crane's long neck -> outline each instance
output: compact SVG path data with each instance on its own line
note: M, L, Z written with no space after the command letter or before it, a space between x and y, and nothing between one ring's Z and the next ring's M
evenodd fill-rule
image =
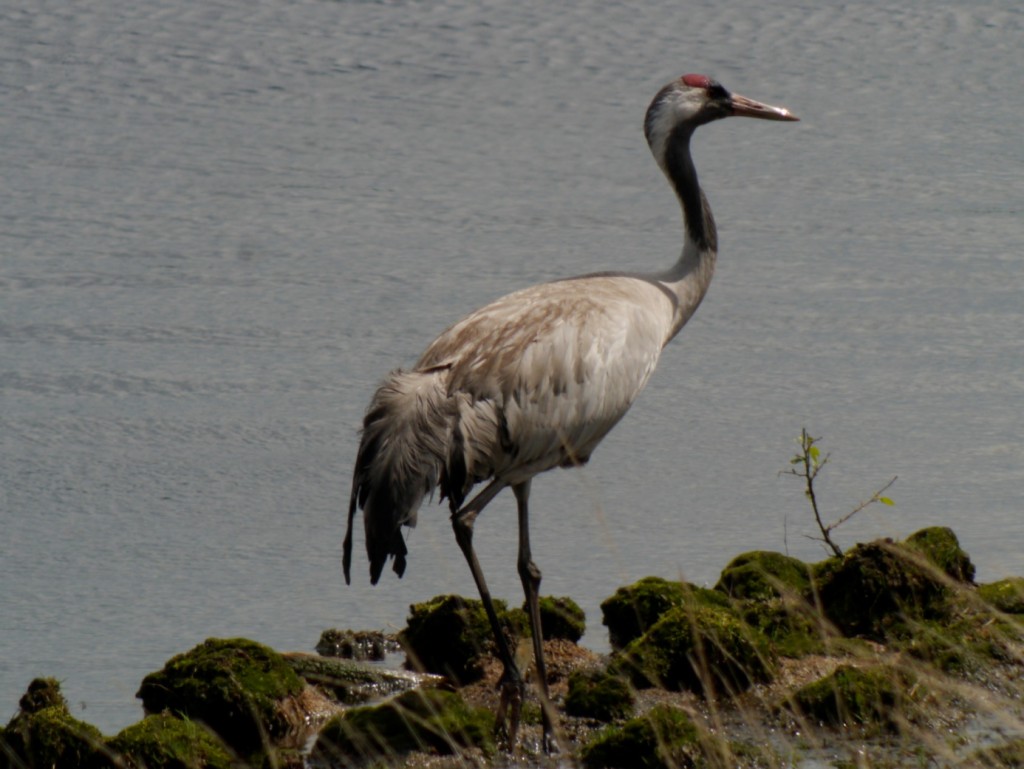
M677 298L678 302L671 337L675 335L697 309L709 287L713 274L717 257L717 231L710 207L700 187L691 155L689 141L692 131L671 136L666 143L659 163L676 192L682 208L684 221L684 243L681 255L673 267L657 277Z

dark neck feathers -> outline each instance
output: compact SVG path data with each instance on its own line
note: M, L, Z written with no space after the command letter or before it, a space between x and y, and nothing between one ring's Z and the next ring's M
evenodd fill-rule
M669 136L665 146L665 167L667 175L679 198L683 209L687 235L700 250L717 252L717 231L710 207L699 185L697 174L690 152L690 138L693 132L692 128L680 127Z

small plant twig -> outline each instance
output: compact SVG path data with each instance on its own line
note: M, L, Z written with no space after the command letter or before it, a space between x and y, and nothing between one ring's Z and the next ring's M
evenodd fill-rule
M851 517L872 504L879 503L890 505L895 504L890 498L882 496L895 482L899 476L894 476L882 487L878 490L867 500L862 502L855 508L848 513L838 519L827 528L834 529L846 522Z
M817 443L821 438L814 438L803 428L799 439L800 451L790 460L791 468L787 471L780 471L780 474L789 474L804 479L805 487L804 493L809 499L814 517L822 536L819 540L828 546L836 557L842 557L843 552L831 537L832 532L862 510L875 503L879 503L892 506L894 502L883 494L898 480L896 475L879 489L866 501L861 502L858 506L829 525L825 525L819 507L814 484L817 477L829 460L830 454L822 455Z

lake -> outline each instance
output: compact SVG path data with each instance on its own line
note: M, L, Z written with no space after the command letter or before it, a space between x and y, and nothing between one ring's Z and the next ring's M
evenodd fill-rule
M111 734L142 715L135 693L143 676L209 636L246 636L281 649L311 649L325 627L401 629L410 604L441 593L476 593L442 507L428 503L410 537L407 576L371 587L360 559L350 588L342 581L340 549L359 424L373 389L390 368L410 365L434 336L466 312L517 287L600 269L657 270L672 264L682 243L679 208L642 139L643 110L661 85L684 72L705 72L740 94L792 109L802 122L725 121L699 130L693 154L719 226L719 269L703 307L665 353L649 387L583 470L554 471L534 481L532 531L545 594L570 595L588 612L587 646L608 649L598 605L619 586L651 573L712 585L729 558L748 549L775 549L812 561L825 557L800 482L784 475L803 426L832 454L818 491L827 517L838 518L895 476L894 507L871 505L838 531L840 545L940 524L954 528L985 582L1024 571L1024 144L1020 138L1022 9L1014 1L936 2L901 8L885 3L580 3L260 1L44 2L0 8L3 200L0 216L0 699L4 723L33 676L59 677L75 714ZM506 492L482 514L475 539L494 594L519 603L514 502Z

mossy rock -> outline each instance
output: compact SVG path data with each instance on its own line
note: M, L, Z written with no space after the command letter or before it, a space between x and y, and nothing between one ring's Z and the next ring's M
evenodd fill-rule
M331 628L323 631L315 648L318 653L324 656L358 660L383 661L388 653L397 652L400 648L395 638L380 631L356 631Z
M908 718L908 709L914 704L909 694L914 688L913 678L908 672L880 665L866 668L843 665L831 674L807 685L794 692L786 704L793 712L817 723L837 728L853 725L865 727L870 731L896 731Z
M820 590L821 586L828 583L836 571L840 569L843 559L840 557L828 557L825 560L808 564L811 576L811 585L808 593L806 597L810 603L820 602Z
M24 715L38 712L46 708L55 706L67 709L67 702L60 689L60 685L56 678L36 678L31 681L25 693L19 700L19 708Z
M568 715L608 722L625 718L632 711L635 699L628 683L623 677L614 675L603 669L571 672L568 681L568 690L565 701L565 710Z
M422 751L444 755L458 754L468 748L478 748L490 756L495 750L493 739L494 717L488 710L470 707L458 694L434 689L417 689L405 693L379 706L355 708L329 721L321 730L312 751L311 759L331 765L340 764L344 766L374 763L403 763L403 757L411 751Z
M769 680L773 676L775 659L767 640L727 609L703 604L675 608L663 615L647 633L632 642L615 657L610 666L610 673L628 675L635 685L642 687L658 686L670 690L687 689L706 696L731 696L746 690L756 683Z
M24 769L70 769L99 765L104 759L104 737L96 727L72 717L55 679L34 679L21 701L21 709L0 733L0 767Z
M903 542L906 546L921 553L932 563L954 581L966 583L973 583L975 568L967 553L961 549L955 533L949 527L929 527L914 533Z
M493 649L493 633L481 601L454 595L441 595L422 603L411 605L406 627L399 635L399 642L405 649L411 668L447 676L460 686L471 683L482 677L484 657ZM521 636L524 626L528 634L528 618L519 610L508 611L505 601L494 600L495 611L510 637Z
M1019 660L1019 648L1024 639L1024 628L1015 624L968 611L946 620L922 620L896 625L889 629L888 640L890 647L923 661L943 672L958 675L971 675L983 679L988 678L1000 664L1015 665Z
M318 688L334 700L347 705L363 704L372 699L377 699L413 688L420 683L421 676L407 672L355 660L302 653L290 653L283 655L286 661L299 676L310 685Z
M779 597L805 596L810 592L812 567L797 559L774 551L753 551L737 556L724 568L714 589L722 592L734 599L749 599L762 600Z
M799 599L772 598L759 600L744 600L737 603L736 612L745 623L768 640L778 655L797 659L812 654L823 654L829 649L826 641L830 634L828 624L813 606Z
M951 614L952 591L947 588L945 578L918 550L885 540L854 546L828 573L820 587L819 596L825 614L845 635L866 637L883 642L891 628L909 621L924 619L947 619Z
M998 611L1014 614L1024 614L1024 577L1010 577L991 583L979 585L977 589L979 597Z
M127 769L230 769L234 764L231 755L222 743L204 726L194 721L179 718L167 713L146 716L142 721L128 727L108 742L109 749L117 758L117 766Z
M543 640L563 639L576 643L583 635L586 628L584 612L575 601L568 597L541 596L539 600L540 621ZM525 601L522 610L527 611Z
M581 763L588 769L685 769L695 767L724 767L733 765L729 760L730 753L725 742L706 733L702 734L691 718L682 709L659 704L646 713L619 725L606 728L581 750Z
M669 610L690 603L703 603L725 607L729 605L728 598L719 592L709 590L687 583L650 576L641 579L631 585L620 588L601 604L602 624L608 627L610 643L613 649L622 649L649 629Z
M277 739L287 733L291 725L282 706L286 698L297 696L304 689L304 683L280 654L270 648L249 640L237 639L210 639L189 651L170 659L163 669L145 677L137 695L142 700L146 712L153 714L168 711L204 723L241 754L248 754L266 747L265 738Z

